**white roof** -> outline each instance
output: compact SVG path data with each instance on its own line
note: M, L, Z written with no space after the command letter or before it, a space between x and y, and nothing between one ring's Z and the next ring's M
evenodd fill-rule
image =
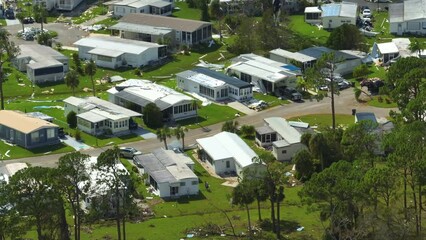
M306 7L304 13L319 13L323 12L318 8L320 7Z
M0 167L0 181L4 181L7 183L9 183L9 179L17 172L28 167L26 163L10 163Z
M116 37L106 36L97 36L93 37L82 38L73 44L77 46L82 46L92 48L99 49L94 51L104 52L108 50L113 51L115 55L121 52L125 53L138 54L142 53L151 48L158 48L164 46L159 44L141 41L120 38Z
M92 54L93 54L97 55L113 57L114 58L122 55L126 52L111 49L101 48L94 48L87 53Z
M304 62L315 61L316 59L316 58L297 52L292 52L278 48L278 49L271 50L270 53L283 57L289 59L293 59L299 62Z
M418 55L418 53L417 52L413 53L409 48L411 42L409 38L396 38L392 39L392 41L396 46L398 49L401 57L408 57L413 56L417 57Z
M173 105L179 103L183 101L192 101L192 98L167 87L157 84L148 80L138 79L130 79L123 82L108 90L108 93L112 94L116 94L120 92L116 87L124 89L120 91L125 92L138 97L149 101L156 104L160 101L169 105Z
M296 143L300 143L301 137L301 133L298 131L287 122L284 118L278 117L271 117L269 118L265 118L264 120L268 126L279 134L287 144L288 145L294 144Z
M398 53L399 51L395 43L393 42L389 42L385 43L378 43L377 46L381 54Z
M404 13L403 17L405 22L406 21L410 21L414 20L425 19L426 17L426 0L405 0L403 4Z
M238 136L236 134L227 132L222 132L213 136L196 140L199 145L203 148L214 161L225 159L232 158L243 168L252 164L253 164L252 160L254 157L258 157L256 153Z
M215 78L199 73L194 72L195 74L191 76L187 77L189 79L202 85L207 86L214 88L216 87L223 86L226 84L225 82Z
M299 74L298 72L292 71L284 68L289 65L266 58L258 55L252 54L243 54L231 60L235 63L227 68L245 73L271 82L276 82L281 81L289 77L293 77Z
M80 118L85 119L89 121L94 123L102 121L109 119L114 121L122 119L126 119L132 117L137 117L142 115L136 112L117 105L113 103L106 101L96 97L89 97L84 99L71 96L64 100L64 102L70 105L78 107L85 111L77 115Z

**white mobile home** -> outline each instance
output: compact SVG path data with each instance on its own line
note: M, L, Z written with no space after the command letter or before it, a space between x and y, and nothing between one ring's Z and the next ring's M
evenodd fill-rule
M389 4L389 13L390 33L399 35L408 34L426 35L426 0L406 0L401 3Z
M105 36L98 36L94 37L82 38L73 44L78 47L80 58L86 60L93 59L97 66L115 69L121 67L138 67L148 65L152 62L160 59L166 56L167 52L167 48L166 46L148 42L139 41L122 39L117 37Z
M309 7L305 8L305 22L313 24L321 24L324 28L329 29L333 29L339 27L344 24L356 25L356 22L358 6L356 3L348 2L337 3L325 4L321 6L315 7Z
M104 133L113 134L121 133L129 131L129 122L131 117L140 117L141 114L122 107L96 97L89 97L84 99L71 96L64 100L64 115L67 116L72 111L77 114L77 127L82 131L93 135L104 134Z
M228 76L228 75L205 68L196 68L196 69L184 71L176 75L177 86L181 89L199 94L214 101L221 101L229 99L234 99L238 101L243 101L251 99L253 95L252 90L252 84L246 82L239 79Z
M113 16L121 17L131 13L144 13L148 14L168 16L172 14L173 7L173 0L117 0L113 0L103 3L103 4L108 6L111 12L112 10Z
M167 120L178 120L195 117L197 113L196 108L193 107L193 99L190 97L166 87L147 80L134 79L130 79L115 86L107 91L109 95L109 101L121 106L126 107L132 106L134 110L142 113L145 106L150 103L156 104L163 113L163 117Z
M232 64L226 69L227 74L238 78L248 83L251 83L260 90L259 91L264 93L275 92L280 87L296 87L297 76L301 75L300 69L290 64L285 64L260 56L253 54L243 54L232 60Z
M150 185L153 190L153 193L163 198L187 196L192 195L197 195L199 192L199 179L195 174L188 166L188 164L193 164L193 161L188 157L182 154L178 154L171 150L157 149L152 152L152 153L135 156L134 160L138 165L142 166L142 172L148 175L145 182Z
M301 135L302 135L299 131L283 118L277 117L264 118L265 125L260 127L256 128L256 138L255 140L258 145L262 147L272 147L272 153L277 160L282 161L290 161L297 152L307 147L301 143ZM307 128L309 125L304 127Z
M258 157L256 153L236 134L227 132L222 132L212 136L196 140L200 150L200 159L209 163L214 169L216 174L221 175L226 175L234 173L241 177L244 177L242 171L247 168L259 171L263 171L265 166L260 163L253 162L254 159Z
M30 45L19 45L20 53L14 61L14 63L18 70L21 71L26 72L29 80L36 84L41 83L62 81L65 77L65 73L69 71L69 61L68 57L49 47L37 44L32 44Z
M84 0L33 0L33 4L35 5L37 4L41 4L45 6L48 11L49 11L53 9L65 11L70 11L72 10L82 2Z

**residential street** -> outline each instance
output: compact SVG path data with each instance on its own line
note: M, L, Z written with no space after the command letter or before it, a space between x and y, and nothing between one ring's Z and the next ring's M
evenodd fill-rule
M250 124L248 125L261 126L263 123L263 118L274 116L278 116L288 118L310 114L331 114L330 99L325 99L319 102L315 100L302 103L293 103L268 109L263 111L237 118L239 125ZM386 117L390 110L395 110L397 109L383 108L377 108L369 106L365 104L361 104L355 101L353 91L351 88L342 91L340 95L336 97L336 114L351 114L351 110L355 109L359 112L367 111L375 113L377 118ZM62 154L57 154L53 155L49 155L5 161L8 162L26 162L34 166L54 167L58 159ZM201 129L190 130L186 135L185 142L187 146L194 144L196 139L213 135L220 132L223 123L219 123L207 127L212 131L205 132ZM163 147L165 145L157 139L149 139L120 145L134 147L143 152L149 152L157 148ZM103 148L91 149L82 151L82 152L93 156L97 156L106 149L105 147ZM170 139L168 141L170 142L174 139Z

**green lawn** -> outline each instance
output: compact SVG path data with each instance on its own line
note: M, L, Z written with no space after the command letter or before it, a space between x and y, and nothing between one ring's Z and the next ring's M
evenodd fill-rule
M7 26L6 20L2 18L0 18L0 26Z
M186 2L184 1L174 2L175 8L173 11L172 16L174 17L186 19L199 20L201 19L201 12L199 9L195 8L189 8Z
M77 17L73 17L72 19L72 23L75 24L80 24L92 19L100 15L104 15L107 13L108 9L108 7L104 5L100 5L88 10L87 10L81 15Z
M207 106L203 106L198 109L198 118L192 118L178 121L179 124L185 126L190 129L199 128L199 125L195 124L198 123L203 127L222 122L235 119L235 115L238 111L228 106L227 106L213 103Z
M95 23L98 25L103 25L107 28L114 25L118 23L118 19L117 18L109 17L109 18L102 20L98 22ZM98 31L95 31L95 33L104 34L110 35L111 34L111 30L106 29L102 29Z
M326 42L330 34L331 33L323 29L319 29L317 26L309 24L304 21L304 15L292 15L290 16L289 17L290 21L289 26L290 28L294 33L299 35L305 39L317 44L321 45L325 45Z
M301 121L309 123L312 126L316 126L314 125L321 126L331 126L332 124L332 118L331 114L317 114L313 115L306 115L295 117L289 119L287 120L294 121ZM336 125L342 125L346 126L350 124L354 123L354 116L350 115L338 114L336 114Z
M371 106L382 108L393 108L397 107L397 104L394 102L388 97L384 95L380 96L375 96L371 99L373 100L368 101L368 104ZM380 98L382 99L380 102Z
M11 146L7 144L2 141L0 141L0 160L4 160L17 159L26 157L30 157L43 155L48 154L54 154L74 151L74 149L64 144L53 145L44 147L37 148L29 150L23 148L18 146ZM8 153L9 157L8 157L4 154Z
M262 100L268 103L269 107L274 107L279 105L288 104L291 102L285 99L279 99L276 97L271 95L254 92L254 94L253 96L255 99Z

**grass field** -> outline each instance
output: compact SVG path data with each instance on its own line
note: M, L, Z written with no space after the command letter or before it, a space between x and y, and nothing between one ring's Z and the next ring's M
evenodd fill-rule
M80 24L92 19L100 15L104 15L107 13L108 9L108 7L104 5L98 5L100 6L96 6L89 10L87 10L81 15L77 17L73 17L72 19L72 23L75 24Z
M0 18L0 26L7 26L6 20L2 18Z
M269 107L272 107L285 104L289 104L291 102L285 99L279 99L276 97L271 95L267 95L255 92L254 92L253 96L255 99L262 100L266 102L267 102Z
M384 95L380 96L376 96L372 97L372 100L368 101L368 104L371 106L382 108L393 108L397 107L397 104L394 102L388 97ZM379 99L381 98L382 100L380 101Z
M175 7L175 8L173 11L172 16L174 17L186 19L199 20L201 19L201 12L199 9L195 8L189 8L186 2L184 1L179 1L174 3Z
M290 28L294 33L299 35L305 39L318 44L321 45L325 45L326 42L330 34L331 33L323 29L320 29L316 26L306 23L304 19L304 15L292 15L290 16L289 17L290 21L289 26Z
M287 120L294 121L302 121L308 123L312 126L331 126L332 122L332 118L331 114L316 114L314 115L305 115L292 118L291 118ZM350 124L354 123L354 116L350 115L338 114L336 114L336 125L341 125L346 126Z

